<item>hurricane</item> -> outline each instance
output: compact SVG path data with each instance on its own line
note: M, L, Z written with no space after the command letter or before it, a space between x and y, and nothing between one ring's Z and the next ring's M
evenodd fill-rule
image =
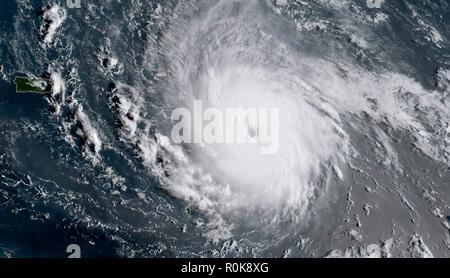
M433 5L420 1L376 1L375 7L371 1L297 1L241 0L137 1L82 2L81 8L68 7L57 1L41 7L33 1L17 1L20 12L38 10L36 28L23 27L21 17L15 17L14 31L36 32L36 45L14 40L4 46L9 52L18 45L27 50L11 54L16 66L8 65L8 56L2 54L0 62L4 82L18 71L37 78L40 68L30 57L37 57L45 67L42 76L50 89L37 108L19 115L20 124L10 119L1 123L3 144L12 150L2 149L0 200L19 192L16 201L3 202L1 213L14 220L14 204L20 203L25 207L20 213L30 214L43 227L59 221L68 221L61 232L61 241L70 236L86 242L87 246L101 245L117 256L205 256L209 257L250 256L360 257L373 256L449 256L449 233L450 106L449 41L448 18L431 16L448 12L449 6L443 1ZM26 247L0 240L0 252L30 252ZM240 120L226 115L235 111L244 112ZM85 247L94 255L102 254L98 247Z
M370 73L355 65L347 64L345 69L329 58L302 53L302 45L288 36L296 30L287 20L280 20L271 6L259 1L223 1L202 7L201 16L172 23L164 37L162 45L158 52L167 72L162 80L156 83L165 93L163 109L185 105L198 99L211 106L223 109L234 107L277 107L280 111L280 148L275 155L260 154L254 146L238 144L214 144L187 146L189 153L181 146L170 146L176 149L167 153L177 165L162 167L169 173L162 186L178 197L194 203L202 209L220 216L230 214L248 214L250 218L245 220L246 224L256 222L259 226L263 221L277 226L286 217L295 223L306 221L307 210L312 210L313 200L327 194L328 178L332 175L342 176L339 163L345 163L352 149L343 121L364 112L379 120L384 117L393 125L414 129L424 134L418 138L426 143L426 132L414 113L396 106L401 93L412 91L413 96L425 106L434 106L439 114L448 122L448 113L437 95L435 103L427 103L426 92L415 81L396 73L384 72L381 68L378 74ZM380 104L380 111L373 110L368 99ZM182 8L181 15L190 8L186 6ZM344 56L341 63L347 63Z

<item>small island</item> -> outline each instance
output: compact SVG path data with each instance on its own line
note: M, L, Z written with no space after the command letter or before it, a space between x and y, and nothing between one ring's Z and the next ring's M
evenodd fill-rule
M48 93L47 87L47 83L43 80L37 78L17 77L16 77L14 81L16 85L16 92L19 93Z

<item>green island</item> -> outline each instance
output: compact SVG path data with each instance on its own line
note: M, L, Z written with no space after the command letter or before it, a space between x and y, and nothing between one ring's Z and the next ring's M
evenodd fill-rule
M16 77L14 81L16 85L16 92L21 93L47 93L46 88L46 82L42 80L35 78L20 77Z

